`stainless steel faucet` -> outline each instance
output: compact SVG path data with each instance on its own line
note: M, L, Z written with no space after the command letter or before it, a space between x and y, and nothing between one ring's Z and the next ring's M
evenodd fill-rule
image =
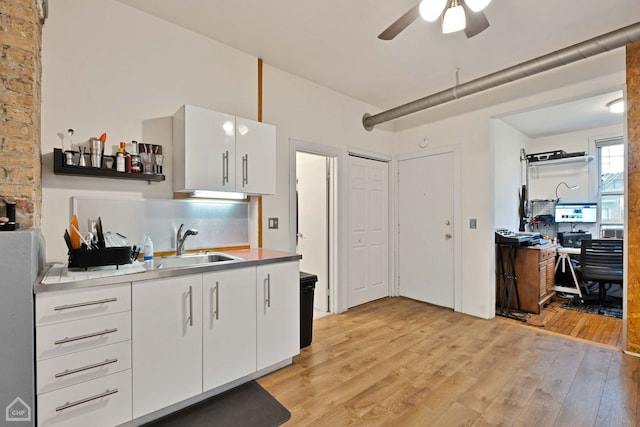
M177 239L177 246L176 255L180 256L181 255L183 254L184 246L185 241L188 236L192 235L196 235L198 234L198 230L194 229L189 229L184 232L184 234L182 234L182 230L185 224L181 224L177 232L176 241Z

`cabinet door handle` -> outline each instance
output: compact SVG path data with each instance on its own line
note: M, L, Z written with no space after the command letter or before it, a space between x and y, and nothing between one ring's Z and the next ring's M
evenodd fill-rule
M193 327L193 305L192 290L192 286L189 286L188 297L189 295L189 318L188 316L187 321L191 327L192 325Z
M74 337L66 337L62 339L54 341L55 345L63 344L75 341L91 338L112 333L119 331L116 327L111 329L106 329L103 331L96 332Z
M94 305L98 305L111 302L116 302L117 298L113 297L115 298L108 298L100 300L84 302L59 306L54 307L54 311L59 311L76 308Z
M211 296L212 296L211 305L212 309L211 318L215 318L217 321L219 318L219 283L220 282L216 281L216 284L212 291ZM215 306L213 300L213 295L215 292Z
M270 274L268 274L267 277L264 282L265 282L265 286L266 288L265 293L266 295L265 302L268 308L269 306L270 308L270 301L271 303L270 294Z
M243 187L248 184L248 153L242 157L243 177Z
M55 374L53 377L58 378L73 374L92 369L104 366L110 364L118 362L118 357L113 359L106 359L105 361L96 363L82 367L73 369L66 369L65 371Z
M227 149L222 155L223 169L222 167L223 175L222 184L224 185L229 182L229 152Z
M107 389L105 392L89 397L72 402L68 402L63 405L58 407L55 409L57 412L65 410L75 406L79 405L111 395L117 393L118 389L111 390Z

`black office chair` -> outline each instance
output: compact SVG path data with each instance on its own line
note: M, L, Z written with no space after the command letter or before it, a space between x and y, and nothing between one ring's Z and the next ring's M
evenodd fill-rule
M599 239L595 240L582 240L581 244L580 263L580 268L584 282L591 281L599 283L599 302L602 303L606 295L606 284L618 284L623 285L623 240L619 239Z

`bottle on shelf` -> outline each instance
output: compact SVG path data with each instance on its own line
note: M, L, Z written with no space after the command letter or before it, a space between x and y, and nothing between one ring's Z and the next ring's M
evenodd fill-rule
M138 147L138 142L136 141L132 141L132 147L130 155L131 155L131 173L141 173L142 171L142 165L139 154Z
M126 142L120 142L120 145L116 154L116 171L121 172L131 173L131 158L130 154L126 150Z
M116 153L116 171L121 172L125 172L126 170L126 166L125 151L124 146L125 148L125 143L120 141L120 145Z

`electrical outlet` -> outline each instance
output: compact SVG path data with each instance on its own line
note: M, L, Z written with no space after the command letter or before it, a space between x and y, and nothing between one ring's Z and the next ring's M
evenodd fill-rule
M88 231L95 234L96 232L96 225L98 220L96 219L89 219L88 222Z
M278 229L278 218L269 218L268 221L268 228L271 229Z
M477 229L477 219L473 218L471 218L469 222L469 225L470 229Z

